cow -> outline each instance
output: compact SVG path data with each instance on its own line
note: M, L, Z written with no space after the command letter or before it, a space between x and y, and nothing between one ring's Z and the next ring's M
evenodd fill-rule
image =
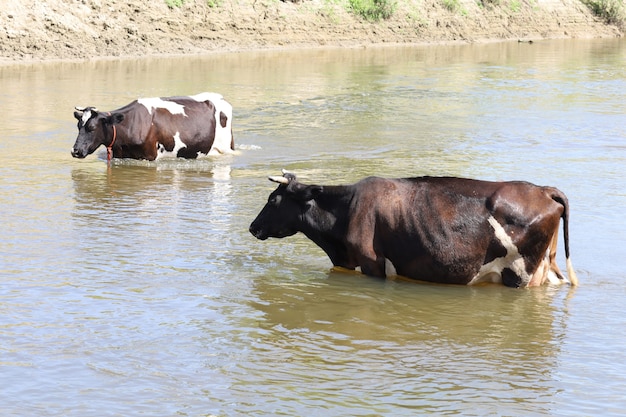
M116 110L108 112L102 112L93 107L77 107L74 116L78 121L78 136L70 154L76 158L83 158L92 153L102 144L107 148L108 160L112 157L153 160L167 156L195 159L200 156L229 153L234 150L234 142L232 132L232 106L218 93L201 93L196 95L182 97L140 98Z
M283 171L283 175L268 178L279 185L248 229L257 239L282 238L301 232L325 252L334 266L352 270L359 268L363 274L378 277L396 275L414 280L448 284L474 285L485 283L494 283L516 288L567 282L556 262L556 256L559 227L562 218L567 272L570 284L576 287L578 280L570 260L569 245L569 205L565 194L553 187L539 186L524 181L494 182L452 177L423 177L392 179L368 177L354 184L327 186L302 184L293 173Z

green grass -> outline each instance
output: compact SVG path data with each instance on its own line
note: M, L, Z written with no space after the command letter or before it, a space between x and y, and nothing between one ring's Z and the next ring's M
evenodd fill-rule
M478 0L478 5L482 7L490 7L490 8L501 5L501 1L499 0Z
M509 7L512 12L516 13L520 12L522 8L522 4L521 0L511 0L509 4Z
M605 20L607 23L616 25L622 29L626 29L626 6L624 0L581 0L586 5L598 16Z
M354 13L369 21L379 21L382 19L389 19L393 14L395 12L396 4L394 0L349 0L350 8Z
M171 9L172 9L176 7L180 7L183 5L184 1L185 0L165 0L166 5Z
M459 0L442 0L442 5L443 3L444 8L451 12L455 12L459 10L461 6Z

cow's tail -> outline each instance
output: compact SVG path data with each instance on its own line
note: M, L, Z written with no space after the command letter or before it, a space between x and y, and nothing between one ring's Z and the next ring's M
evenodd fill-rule
M578 286L578 280L570 259L569 240L569 207L568 200L564 193L555 188L550 188L550 197L556 202L563 206L563 212L561 216L563 220L563 228L564 244L566 260L566 267L569 280L572 286ZM556 235L554 239L556 242Z

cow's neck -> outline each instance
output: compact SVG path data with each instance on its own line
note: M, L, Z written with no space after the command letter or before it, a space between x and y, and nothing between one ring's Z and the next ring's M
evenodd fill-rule
M116 141L114 142L120 145L125 145L128 141L129 134L128 129L128 127L123 123L119 123L115 125L116 137ZM112 137L110 136L107 140L111 141ZM111 132L113 131L112 126L110 126ZM109 144L104 144L107 145Z
M146 153L144 149L144 143L138 142L133 139L130 134L129 127L124 123L115 124L116 132L116 140L112 143L112 136L108 136L104 144L107 148L112 144L111 148L114 157L144 159L151 159L146 157Z
M350 205L354 192L351 186L325 186L324 191L313 200L309 209L304 215L304 226L302 232L310 239L325 251L335 266L342 266L348 268L354 268L353 263L349 258L345 242L348 224L348 214Z

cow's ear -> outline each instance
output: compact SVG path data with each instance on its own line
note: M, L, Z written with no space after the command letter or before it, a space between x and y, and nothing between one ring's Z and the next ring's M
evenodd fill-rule
M120 113L114 113L106 118L108 123L113 125L121 123L124 119L124 115Z
M83 114L82 110L81 112L77 111L74 111L74 116L77 120L81 120Z
M298 199L305 202L315 199L318 195L322 193L324 187L316 185L311 185L309 186L305 186L297 190L295 194Z
M323 192L323 186L313 185L309 187L309 192L311 195L311 199L313 199Z

